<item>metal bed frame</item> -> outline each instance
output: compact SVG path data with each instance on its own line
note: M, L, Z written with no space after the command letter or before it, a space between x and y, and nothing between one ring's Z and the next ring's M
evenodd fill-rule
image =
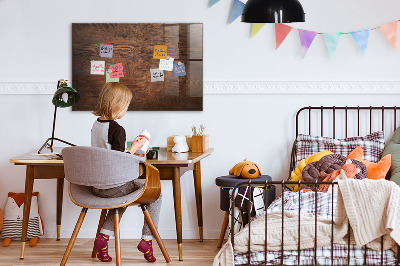
M365 111L369 112L369 130L372 134L373 116L376 112L381 112L381 130L384 131L385 127L385 114L387 110L393 112L393 130L396 129L397 112L400 108L396 107L371 107L373 106L365 107L338 107L334 106L330 107L310 107L302 107L296 114L296 138L299 134L299 126L300 114L304 111L308 111L308 134L311 135L312 128L311 123L311 114L313 110L319 111L320 119L320 136L324 136L324 110L331 110L332 118L333 139L336 137L336 112L344 112L344 121L340 122L344 123L345 137L348 137L349 113L356 112L357 118L357 136L360 136L360 113ZM293 184L298 185L304 184L309 185L315 185L314 191L317 192L318 186L326 184L332 185L332 189L338 184L336 181L328 182L321 182L317 181L313 182L295 181L253 181L251 180L243 182L235 186L232 192L233 196L239 187L248 186L263 188L265 192L266 198L268 198L268 187L272 185L281 186L282 190L282 195L287 190L291 190L289 186ZM267 207L267 201L265 201L265 238L264 261L258 265L272 265L267 263L267 234L268 230ZM234 249L234 219L235 215L234 200L232 196L231 205L231 224L230 241ZM334 218L333 214L334 208L334 193L332 193L332 217L331 226L332 230L331 245L331 256L332 266L334 261L333 238L333 230ZM283 262L284 258L283 254L284 248L284 219L282 215L282 224L280 258L280 265L284 265ZM318 265L316 252L317 246L317 215L315 215L315 231L313 264L307 265ZM251 265L251 251L250 247L251 239L251 220L250 218L248 223L249 231L249 241L247 247L247 265ZM296 156L295 151L296 140L292 149L290 165L290 171L296 168L295 161ZM350 226L349 224L347 238L347 265L350 265ZM305 265L300 263L300 256L301 252L300 245L301 239L299 230L298 236L297 265ZM380 265L384 265L383 256L383 235L381 238L381 248ZM397 245L398 251L395 265L400 265L400 246ZM363 265L367 265L367 261L366 246L363 246L364 252L364 261ZM317 193L315 193L315 213L317 213L317 201L318 203ZM298 212L299 216L298 225L300 228L300 203ZM284 212L284 197L282 197L282 212ZM301 202L301 192L299 189L299 202ZM250 188L250 198L252 198L253 191Z

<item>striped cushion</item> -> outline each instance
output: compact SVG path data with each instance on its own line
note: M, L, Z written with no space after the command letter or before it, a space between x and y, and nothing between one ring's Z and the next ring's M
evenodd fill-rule
M17 218L19 219L11 220L4 220L3 227L1 233L3 239L6 238L10 238L13 240L21 240L22 224L22 218ZM27 239L30 239L34 237L40 238L40 237L39 217L33 217L29 219L28 226Z
M327 137L314 136L299 134L296 140L296 155L295 160L296 166L303 159L316 153L324 150L328 150L334 153L343 155L347 157L350 152L358 146L362 146L364 153L364 159L371 162L377 162L380 160L384 147L384 135L383 131L377 131L379 132L372 133L363 137L354 137L342 139L335 139Z

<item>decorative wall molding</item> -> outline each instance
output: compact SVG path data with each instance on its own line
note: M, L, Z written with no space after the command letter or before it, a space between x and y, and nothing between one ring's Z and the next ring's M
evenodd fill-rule
M400 82L375 81L371 82L326 81L322 82L310 81L284 81L262 82L218 82L204 82L204 94L400 94Z
M326 81L322 82L312 81L288 81L256 82L252 81L248 82L242 81L204 81L204 94L214 95L225 94L400 94L400 81L374 81L368 82L364 81L360 82L356 81ZM52 83L0 83L0 94L54 94L57 83Z

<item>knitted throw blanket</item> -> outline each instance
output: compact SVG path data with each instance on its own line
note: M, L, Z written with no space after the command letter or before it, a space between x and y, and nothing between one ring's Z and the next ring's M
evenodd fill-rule
M348 220L352 230L352 238L358 246L367 245L370 249L380 250L380 237L384 236L384 249L395 249L396 243L400 243L400 187L392 181L382 179L378 180L365 179L363 180L346 179L338 181L339 189L335 219L335 230L347 230Z

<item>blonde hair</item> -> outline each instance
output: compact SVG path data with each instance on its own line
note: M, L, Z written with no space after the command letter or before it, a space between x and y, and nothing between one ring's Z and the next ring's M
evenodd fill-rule
M116 120L119 114L125 106L130 103L133 95L131 91L125 86L117 82L111 82L105 84L102 88L99 95L98 101L97 110L92 113L97 116L102 116L108 119L112 120Z

